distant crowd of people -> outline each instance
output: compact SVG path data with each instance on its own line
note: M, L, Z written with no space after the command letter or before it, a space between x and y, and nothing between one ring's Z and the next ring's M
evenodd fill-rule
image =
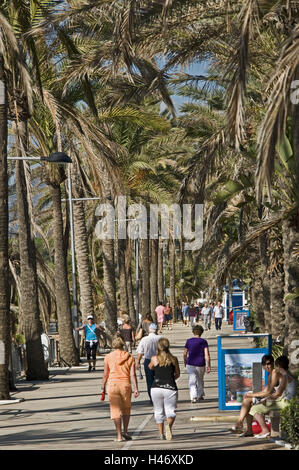
M140 320L138 326L134 329L129 316L124 311L118 322L118 330L112 342L112 352L105 355L101 394L103 401L107 392L110 408L110 415L115 425L117 442L133 439L128 430L131 411L131 398L133 393L136 399L139 395L137 372L142 379L141 362L143 364L149 402L154 407L154 415L158 430L158 438L162 440L171 440L175 420L178 397L178 387L176 382L180 376L179 359L170 352L170 342L163 334L163 327L169 330L173 328L173 312L170 305L160 302L155 310L155 320L150 313ZM205 330L210 330L213 323L216 330L221 330L224 310L220 302L216 304L207 302L201 307L196 303L190 305L186 302L175 308L174 316L176 321L181 321L184 326L190 326L193 335L186 340L182 359L188 375L189 394L191 403L198 403L205 398L204 383L205 373L211 373L211 361L208 342L202 336ZM263 438L270 435L263 416L273 409L282 409L294 394L295 381L288 371L288 360L284 356L275 362L272 356L264 356L261 362L270 374L270 378L264 391L256 393L248 392L244 397L238 421L230 430L244 436L253 436L251 428L253 418L257 420L261 427L261 433L255 437ZM105 337L105 329L103 324L96 324L92 316L88 316L86 325L76 328L84 331L86 352L89 372L96 369L96 353L99 339ZM243 423L246 419L248 429L243 432ZM136 346L136 358L131 354ZM203 327L198 321L202 319Z

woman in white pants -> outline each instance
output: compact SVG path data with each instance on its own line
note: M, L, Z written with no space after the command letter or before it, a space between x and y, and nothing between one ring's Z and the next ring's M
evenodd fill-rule
M176 407L178 394L176 382L180 375L179 364L177 358L170 353L169 348L169 339L161 337L157 344L157 355L152 357L151 361L148 367L154 371L154 380L151 389L151 396L154 407L155 420L158 426L159 434L159 439L172 440L172 429L176 416ZM164 436L164 422L165 418L167 421L165 428L166 432Z
M187 340L184 351L184 363L187 369L189 380L189 388L191 403L195 403L204 398L204 378L205 370L208 374L211 371L209 350L207 340L200 338L204 330L201 325L195 325L193 328L194 337Z

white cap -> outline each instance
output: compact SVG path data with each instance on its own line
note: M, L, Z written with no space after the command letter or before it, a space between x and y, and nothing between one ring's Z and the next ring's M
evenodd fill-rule
M94 316L90 315L86 318L89 319L93 319L93 317Z

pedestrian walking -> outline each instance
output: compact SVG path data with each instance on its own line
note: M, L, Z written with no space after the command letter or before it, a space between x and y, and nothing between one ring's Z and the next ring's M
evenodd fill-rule
M164 307L162 302L160 301L158 306L156 307L155 312L157 316L157 321L159 329L159 333L162 333L162 329L164 320L165 311L165 307Z
M189 310L189 325L191 326L191 330L192 329L196 320L196 309L194 308L194 304L191 304L191 306Z
M211 326L212 309L208 305L208 303L205 303L203 308L202 309L201 313L203 318L204 325L204 329L206 330L210 330Z
M101 334L104 335L104 328L100 325L95 323L92 315L87 316L87 324L80 327L75 328L76 332L77 331L83 330L85 337L85 346L87 357L88 365L89 363L88 371L95 371L96 363L96 354L98 346L99 341L99 337Z
M130 319L126 317L125 317L123 321L123 324L119 327L118 331L123 340L125 344L125 350L131 354L132 354L132 349L134 342L135 344L135 339L134 330L130 323Z
M221 330L223 316L224 314L224 310L222 306L221 307L221 302L218 302L214 309L213 313L214 313L215 326L216 330Z
M157 325L153 322L149 327L149 332L148 336L143 337L140 342L137 348L137 358L136 367L139 371L140 367L140 363L143 356L144 360L144 370L146 378L147 385L147 389L151 404L152 404L151 391L151 386L153 382L154 378L154 374L152 370L148 367L152 357L157 354L157 344L160 337L157 334Z
M135 399L139 396L138 386L135 368L135 361L131 354L123 350L125 345L123 340L120 336L116 336L113 340L112 345L114 351L106 355L104 362L104 372L101 392L103 397L105 396L107 383L108 385L108 396L110 407L110 414L111 418L114 422L117 434L116 441L131 440L132 438L128 432L128 428L130 419L131 407L132 385L133 384Z
M199 305L196 303L194 307L196 312L196 322L199 322L201 312L200 309Z
M158 426L159 434L159 439L172 440L172 430L176 415L176 410L178 395L178 391L176 381L180 375L180 371L178 359L170 353L170 345L167 338L160 337L157 346L157 355L153 356L149 365L149 369L153 371L154 375L154 380L151 386L151 394L154 407L154 412L155 420ZM165 435L164 432L164 422L166 419L165 430Z
M183 303L182 309L184 325L187 326L189 326L189 312L190 308L188 304L187 303Z
M167 303L165 308L164 315L164 319L166 323L167 329L170 330L172 329L172 308L169 303Z
M186 342L184 352L184 363L186 367L189 378L189 390L191 403L195 403L204 397L204 376L205 372L210 373L211 369L210 357L208 344L206 340L201 338L201 336L204 330L201 325L195 325L193 328L193 338L188 339Z

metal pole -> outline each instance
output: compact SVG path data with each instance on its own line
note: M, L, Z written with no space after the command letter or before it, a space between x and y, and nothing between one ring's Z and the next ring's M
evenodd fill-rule
M73 314L74 324L74 328L78 327L78 313L77 290L76 272L75 251L75 247L74 228L73 211L72 188L71 174L71 170L69 168L68 175L68 185L69 205L70 225L71 247L72 269L72 277L73 299L73 308L74 316ZM75 330L75 343L77 348L79 348L79 332Z

